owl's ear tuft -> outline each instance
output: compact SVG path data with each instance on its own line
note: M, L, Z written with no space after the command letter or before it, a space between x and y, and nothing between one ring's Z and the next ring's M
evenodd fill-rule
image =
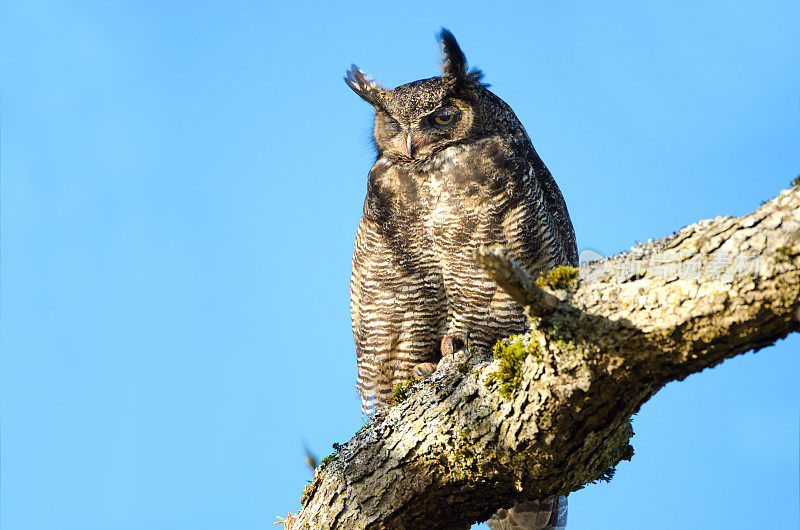
M481 71L476 69L468 70L466 58L452 33L447 28L441 28L438 37L441 43L443 55L442 62L443 77L455 85L472 84L480 84L483 74Z
M441 28L438 36L441 43L443 56L442 63L443 77L450 79L463 81L466 77L467 67L466 59L455 38L451 32L445 28Z
M353 64L345 77L344 80L349 87L364 100L376 107L383 107L385 101L391 97L391 92L370 78L355 65Z

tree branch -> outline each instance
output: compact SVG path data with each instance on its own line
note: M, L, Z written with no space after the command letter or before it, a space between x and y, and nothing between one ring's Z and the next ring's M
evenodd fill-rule
M501 248L478 249L476 258L491 277L529 309L531 330L506 344L508 351L527 353L514 380L520 384L503 398L492 375L500 369L500 360L471 359L468 366L442 365L434 374L413 386L407 399L366 426L319 468L305 494L295 528L467 528L471 523L488 519L497 509L522 501L569 493L590 482L608 477L617 463L632 456L630 418L660 387L749 350L758 350L800 328L800 190L796 186L743 218L724 217L700 222L663 239L634 247L631 251L581 267L577 281L566 290L550 291L537 287L531 275L506 257Z
M474 256L476 261L481 268L520 305L534 311L535 315L542 317L550 314L559 304L558 298L537 285L535 277L507 256L504 248L499 245L486 246L482 245L476 249Z

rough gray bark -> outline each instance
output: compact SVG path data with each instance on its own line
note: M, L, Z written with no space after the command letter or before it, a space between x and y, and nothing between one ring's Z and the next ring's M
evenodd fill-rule
M660 240L640 245L625 253L581 267L577 280L565 290L541 289L498 248L479 249L477 257L483 268L529 310L531 329L509 346L529 352L519 368L519 384L505 398L488 378L500 369L500 360L472 358L467 364L445 363L431 376L411 387L408 398L364 427L320 466L304 497L294 528L466 528L517 502L570 493L593 481L608 477L619 460L630 459L631 416L661 387L749 350L764 348L800 328L800 189L794 187L743 218L723 217L698 223Z

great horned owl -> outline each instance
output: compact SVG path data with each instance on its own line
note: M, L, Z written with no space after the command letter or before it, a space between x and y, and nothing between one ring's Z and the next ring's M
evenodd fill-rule
M482 72L468 69L465 57L452 34L443 28L440 35L443 52L442 75L406 84L390 90L377 84L354 65L344 81L375 109L374 132L377 160L370 171L363 214L356 236L351 282L351 319L357 349L358 389L365 412L387 405L393 386L407 380L417 366L437 362L441 356L440 345L453 339L463 342L469 337L470 351L487 351L497 340L525 330L524 311L474 263L474 250L481 244L503 244L512 257L533 273L564 264L577 266L578 256L573 227L560 191L511 108L482 84Z
M502 243L511 256L533 273L563 264L577 265L578 257L574 233L564 200L550 173L536 153L527 134L510 107L481 83L481 71L467 69L465 58L451 32L443 29L440 35L444 55L441 76L412 82L391 90L381 87L353 65L345 80L354 91L375 108L374 139L378 158L369 173L366 201L356 238L351 281L351 316L357 351L358 389L363 405L385 406L394 385L404 382L417 364L439 360L439 346L446 335L462 339L469 333L471 348L486 349L501 338L525 330L523 309L474 264L473 253L478 244Z

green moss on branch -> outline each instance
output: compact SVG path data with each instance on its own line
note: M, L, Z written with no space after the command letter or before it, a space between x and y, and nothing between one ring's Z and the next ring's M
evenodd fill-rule
M493 348L493 357L500 361L498 370L488 375L485 384L489 389L495 382L499 384L498 392L505 398L509 398L519 386L522 380L522 366L526 358L532 354L537 358L541 360L541 354L533 341L526 340L523 334L498 341Z
M535 281L536 285L542 288L548 288L552 290L562 290L574 285L578 275L578 269L567 266L558 266L539 276Z
M394 386L392 390L392 397L390 401L390 407L398 404L405 400L408 396L411 388L416 381L412 378L409 379L403 383Z

